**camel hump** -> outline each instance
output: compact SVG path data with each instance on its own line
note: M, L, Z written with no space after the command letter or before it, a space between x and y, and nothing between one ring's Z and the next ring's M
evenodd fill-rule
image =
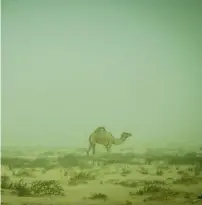
M95 142L95 138L102 135L104 132L107 132L105 127L100 127L96 128L96 129L89 137L89 141L91 144L94 140Z
M96 133L102 132L107 130L106 129L105 127L104 127L100 127L96 128L97 129L93 132Z

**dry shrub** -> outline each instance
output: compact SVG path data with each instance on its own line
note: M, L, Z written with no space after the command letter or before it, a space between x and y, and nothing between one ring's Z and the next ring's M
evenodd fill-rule
M121 169L121 174L122 176L126 176L131 173L132 173L131 169L128 169L130 168L126 166Z
M128 193L132 196L137 195L143 196L146 195L146 199L145 197L144 201L156 200L154 201L163 201L168 200L172 198L174 198L180 194L180 192L175 191L165 186L156 184L149 184L144 186L135 192L132 192Z
M45 168L50 166L51 164L50 160L49 159L44 157L42 159L41 157L39 158L34 159L34 160L22 158L23 157L2 157L1 161L2 165L4 165L10 167L10 169L21 168Z
M138 186L139 184L139 182L135 180L127 179L129 180L109 180L108 183L111 183L115 185L120 185L126 187L134 187L134 188Z
M108 196L106 194L100 193L92 193L90 197L87 198L90 199L95 200L99 199L104 200L104 201L108 199Z
M132 205L132 202L128 200L126 200L126 201L120 204L121 205Z
M162 169L157 169L156 171L156 175L161 176L165 173L164 172Z
M87 157L83 156L77 156L73 154L69 154L67 155L62 157L58 157L58 164L63 167L66 168L74 167L87 168L91 167L88 162L89 162L89 159Z
M5 166L7 166L11 169L16 168L23 168L27 166L27 164L29 164L31 160L23 158L15 157L2 157L1 160L1 164Z
M5 177L2 183L1 181L2 188L7 189L11 189L15 191L15 193L19 196L30 196L34 197L38 196L44 196L59 195L63 196L64 194L64 190L61 186L58 181L52 180L44 180L46 181L41 180L35 181L31 183L28 183L23 180L25 179L20 179L20 180L16 182L11 182L10 180L8 184L8 179L5 179Z
M58 181L54 180L45 180L47 181L37 180L39 181L35 181L31 183L31 185L30 189L34 196L45 196L58 195L63 196L64 194L64 190L61 186Z
M17 171L13 171L13 175L17 177L34 177L33 171L29 169L21 169Z
M199 180L198 178L192 176L186 175L182 175L181 177L173 181L174 184L184 184L185 185L198 184Z
M74 175L69 178L69 185L76 185L82 183L87 183L87 181L92 180L96 179L95 178L95 176L92 172L82 171L78 171L80 172L75 172Z
M18 196L24 196L22 197L32 196L31 190L29 184L23 181L25 180L22 179L20 180L19 181L14 183L14 187L13 187L15 191Z
M155 185L165 185L166 184L165 181L161 180L146 180L142 181L143 183L141 184L148 185L152 185L150 184Z
M144 167L140 167L140 170L137 170L142 174L149 174L148 169L147 169Z
M13 188L13 184L9 176L1 176L1 189L12 189Z

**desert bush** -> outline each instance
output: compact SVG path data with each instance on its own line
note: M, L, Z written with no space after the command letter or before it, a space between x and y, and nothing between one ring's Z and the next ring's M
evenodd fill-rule
M146 157L145 160L145 164L151 165L153 161L153 159L149 157Z
M42 169L41 170L42 173L44 174L50 170L53 169L58 168L58 165L54 164L50 164L52 165L47 166Z
M28 184L29 183L24 182L23 178L22 180L21 178L19 181L14 183L13 187L15 191L18 196L30 196L32 195L31 192L30 188Z
M183 175L179 178L174 180L173 183L176 184L182 184L187 185L194 184L198 184L198 179L196 177L185 175Z
M139 182L135 180L129 179L127 180L108 180L108 183L111 183L116 185L120 185L126 187L137 187L139 184Z
M160 193L158 193L151 195L145 197L143 201L145 202L152 201L167 201L169 199L169 195L159 192Z
M12 205L6 202L1 202L1 205Z
M129 164L134 165L139 164L139 161L136 160L139 159L134 156L137 156L133 153L127 153L123 154L117 153L113 153L109 156L101 157L97 160L102 161L103 161L105 165L116 164Z
M2 157L1 161L3 166L4 165L10 167L10 169L21 168L42 168L50 166L51 164L49 160L50 159L44 158L38 158L34 160L27 159L23 158L5 157Z
M83 171L79 171L81 172L75 172L75 174L69 178L69 185L76 185L80 183L87 183L87 181L92 180L96 179L95 178L95 174L94 176L91 172Z
M22 197L29 196L35 197L38 196L44 196L59 195L63 196L64 194L64 190L61 186L58 181L52 180L43 180L33 181L32 183L28 183L23 180L25 179L20 179L20 180L16 182L12 182L9 178L5 177L3 177L1 181L1 188L4 189L9 189L14 190L17 195L20 196L24 196Z
M148 174L149 172L147 171L149 170L144 167L140 167L139 173L140 172L142 174Z
M194 199L195 198L195 194L192 192L184 192L183 195L184 198L189 199Z
M165 170L169 170L170 166L169 168L169 165L165 164L159 164L157 167L157 169Z
M171 156L166 158L168 158L168 162L169 164L182 165L192 165L196 163L201 161L201 158L199 157L197 157L197 153L195 152L190 152L192 153L187 153L183 156Z
M108 196L106 194L100 193L92 193L90 197L87 198L95 200L98 199L107 200Z
M30 163L26 166L29 168L46 168L51 166L52 165L49 159L44 157L42 158L43 157L38 157L40 158L36 158L35 160L30 161Z
M184 197L182 198L189 200L184 202L187 203L191 203L189 202L193 203L193 199L195 199L196 198L194 193L192 192L183 192L183 191L181 192L170 189L166 189L162 190L162 192L153 193L153 194L148 196L143 200L144 202L151 201L165 201L173 199L174 201L177 196L180 197Z
M1 176L1 189L12 189L13 188L13 184L9 176Z
M187 170L189 172L193 172L194 170L194 168L192 167L188 167Z
M13 171L13 175L17 177L33 177L34 176L32 170L25 169L21 169L17 171Z
M159 186L155 184L148 184L150 185L146 185L141 189L139 189L136 193L137 195L141 195L149 193L153 193L162 191L162 186Z
M53 151L45 151L47 152L40 153L39 156L42 157L55 156L55 152Z
M30 188L32 195L37 196L43 196L60 195L64 195L64 190L61 186L58 181L52 180L40 180L32 182Z
M126 166L122 168L121 171L121 175L124 176L125 176L129 174L133 172Z
M157 150L153 149L155 150L148 150L144 155L144 160L145 158L147 162L149 158L149 161L163 161L171 165L192 165L198 162L202 165L202 157L198 156L197 153L198 152L193 152L183 153L183 155L179 155L174 152L175 153L166 153L166 150Z
M71 167L78 166L79 162L79 161L78 157L71 154L61 157L58 157L58 164L61 165L61 166L66 168Z
M165 181L161 180L146 180L142 181L144 185L152 185L150 184L155 185L165 185L166 184Z
M128 200L126 200L126 201L120 204L121 205L132 205L132 202ZM118 203L117 205L119 205Z
M24 158L8 157L2 157L1 160L2 165L10 167L11 169L16 168L22 168L27 167L27 164L29 164L31 160L26 159Z
M156 175L161 176L164 174L163 170L161 169L157 169L156 171Z
M177 173L181 175L185 175L186 173L186 171L184 170L177 169Z
M58 157L58 164L63 167L66 168L75 167L88 168L89 166L89 162L88 164L89 159L84 156L77 156L73 154L70 154L62 157Z
M146 201L154 200L157 201L163 201L167 200L171 198L174 198L180 194L178 191L175 191L167 187L161 185L155 184L148 184L150 185L146 185L142 188L135 192L131 192L129 193L131 196L138 195L144 196L142 195L147 195L147 197L143 200Z
M202 170L202 164L198 163L197 162L193 169L194 173L195 176L201 175L200 174Z

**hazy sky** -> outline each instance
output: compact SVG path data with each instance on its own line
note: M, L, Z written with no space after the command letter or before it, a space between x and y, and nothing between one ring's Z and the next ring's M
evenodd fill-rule
M134 141L151 139L165 140L190 138L202 140L202 28L201 1L197 0L171 0L159 1L155 0L113 1L41 0L2 0L2 82L2 101L3 105L2 142L6 145L75 145L86 142L89 135L97 126L105 126L117 137L123 131L132 132Z

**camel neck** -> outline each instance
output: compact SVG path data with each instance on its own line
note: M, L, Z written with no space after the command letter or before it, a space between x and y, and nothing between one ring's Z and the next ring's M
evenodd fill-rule
M124 143L124 140L121 138L114 138L114 143L112 144L119 145Z

